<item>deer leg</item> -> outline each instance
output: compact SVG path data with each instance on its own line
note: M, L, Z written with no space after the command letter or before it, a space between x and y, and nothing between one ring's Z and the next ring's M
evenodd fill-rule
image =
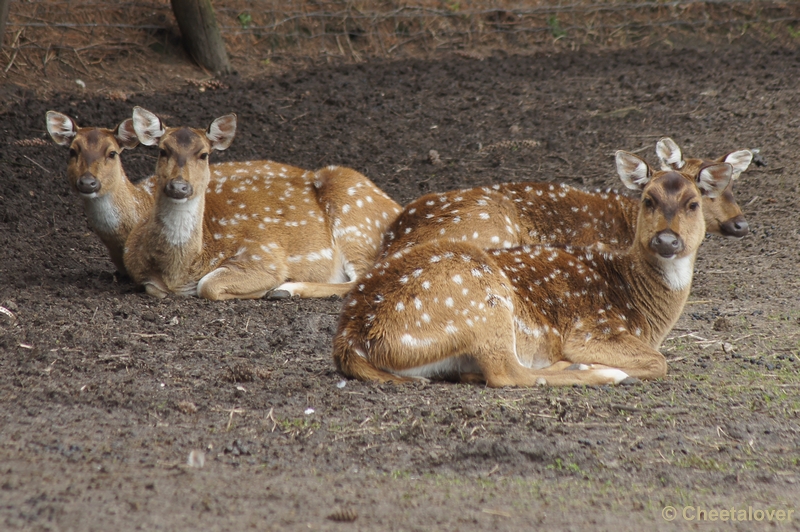
M293 282L286 282L269 291L266 295L266 299L281 299L293 297L310 298L322 298L334 296L341 297L348 293L355 284L354 282L338 283Z
M241 299L256 299L264 297L270 288L278 284L280 280L274 273L269 273L252 268L242 267L230 268L226 266L222 266L205 275L197 284L197 296L212 300Z
M567 339L564 346L564 358L572 363L588 365L590 369L615 368L622 370L631 377L642 379L652 379L664 377L667 372L666 360L662 354L631 334L627 332L604 338L600 337L587 340L572 338Z
M144 287L147 294L157 298L162 299L166 297L170 292L162 283L155 282L152 280L148 280L143 283Z
M530 338L523 337L518 345L514 327L510 324L504 327L496 325L492 330L506 329L506 333L502 334L479 347L479 354L475 357L485 376L487 385L491 387L514 386L534 386L539 385L562 386L578 384L592 385L617 384L628 378L627 372L614 368L591 368L585 364L576 365L574 361L562 359L560 342L555 344L543 339L531 342ZM517 351L519 349L528 354L537 353L536 359L547 357L551 360L556 359L550 366L540 369L532 369L524 366L520 363Z

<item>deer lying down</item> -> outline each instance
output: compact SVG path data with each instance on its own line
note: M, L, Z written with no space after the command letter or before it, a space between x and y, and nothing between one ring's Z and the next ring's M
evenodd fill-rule
M120 156L124 149L134 149L139 144L131 119L126 119L113 130L101 128L80 128L69 116L49 110L46 114L47 131L56 144L70 148L70 156L67 169L67 175L71 188L81 198L89 226L99 237L108 249L112 262L120 273L127 274L123 261L124 244L130 232L146 215L151 209L154 201L153 191L155 180L151 177L134 185L128 179L123 169Z
M352 283L370 268L376 258L383 231L400 211L399 206L362 174L348 168L329 167L313 172L269 161L253 161L215 164L211 171L208 159L212 150L224 150L232 143L236 129L236 116L232 114L215 119L206 131L186 127L166 128L155 114L136 106L133 112L133 126L142 145L158 145L160 152L156 168L155 206L147 218L130 233L123 258L133 280L144 285L147 293L160 298L168 294L193 295L209 299L260 298L275 287L284 295L323 297L346 294Z
M633 241L638 213L638 200L613 192L589 192L569 186L546 183L507 183L487 187L428 194L409 203L386 232L382 246L382 257L422 242L438 239L466 242L485 248L505 248L529 244L589 245L598 242L615 249L626 249ZM702 202L707 231L731 237L743 237L750 229L733 195L732 183L750 164L753 154L746 149L727 154L715 162L730 163L733 168L733 177L730 185L719 195L712 198L703 190ZM664 170L673 169L694 177L704 168L715 163L700 159L684 159L680 148L669 137L658 141L656 150Z
M695 179L674 171L661 171L651 175L646 163L634 155L617 151L617 170L625 185L642 190L633 242L626 251L604 252L588 247L525 246L507 249L483 250L470 244L438 240L407 248L379 262L345 299L333 348L334 363L344 375L362 380L403 382L418 379L474 380L477 374L491 387L618 383L629 377L651 379L666 375L666 360L657 349L678 318L689 295L696 253L705 235L702 195L716 197L724 191L732 177L732 165L723 163L704 168Z

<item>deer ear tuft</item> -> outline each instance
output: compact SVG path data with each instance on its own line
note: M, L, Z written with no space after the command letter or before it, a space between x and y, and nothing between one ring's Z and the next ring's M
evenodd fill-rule
M733 169L732 179L735 180L749 167L753 159L753 153L749 150L739 150L729 154L724 158L724 162L730 164Z
M48 111L46 114L46 124L48 133L56 144L62 146L69 146L77 133L78 127L76 123L69 117L61 113L54 111Z
M148 146L152 146L157 144L166 131L160 119L153 113L138 106L134 107L132 120L134 129L139 141L144 145Z
M122 149L134 149L139 143L139 141L134 127L132 118L128 118L118 125L114 132L115 137Z
M216 150L221 151L227 149L231 144L235 136L237 124L237 116L234 114L229 114L216 119L208 128L206 134L207 138L211 141L212 147Z
M705 168L697 175L697 185L706 196L713 198L720 196L730 183L732 179L733 171L732 165L725 163L719 163Z
M618 174L627 188L641 191L651 179L652 172L646 162L637 156L627 152L620 150L616 152L616 165Z
M656 148L656 152L661 164L661 169L666 171L671 170L680 170L684 167L686 163L684 159L680 148L671 138L665 137L658 141Z

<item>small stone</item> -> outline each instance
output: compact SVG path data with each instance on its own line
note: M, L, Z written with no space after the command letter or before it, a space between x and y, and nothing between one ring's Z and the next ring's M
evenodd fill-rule
M733 327L731 323L728 319L724 317L719 317L721 318L716 319L712 327L714 331L725 332L733 331Z
M200 468L204 467L205 461L205 453L200 450L192 450L189 454L187 461L187 465L191 467Z
M438 165L442 163L438 151L434 150L430 150L428 154L428 159L430 163L434 165Z
M729 354L733 353L735 349L733 345L729 343L726 342L722 344L722 349L724 353Z
M185 414L191 414L196 413L198 409L196 405L190 401L179 401L176 406L179 410Z

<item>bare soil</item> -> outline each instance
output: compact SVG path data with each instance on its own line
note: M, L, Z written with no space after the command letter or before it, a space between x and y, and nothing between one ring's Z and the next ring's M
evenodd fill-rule
M800 147L800 54L795 47L755 44L673 47L664 44L591 52L552 49L523 55L501 51L328 65L201 86L176 82L169 90L116 97L71 91L44 98L6 86L0 158L0 304L11 314L0 314L0 528L8 530L376 530L665 529L723 525L690 521L683 507L748 510L763 520L724 523L731 530L800 529L800 233L798 229ZM67 152L47 139L43 115L50 109L67 112L82 125L114 127L136 104L158 113L169 123L202 127L231 110L239 115L240 130L232 147L215 161L268 158L307 168L337 163L358 169L402 204L426 192L521 180L561 181L580 186L617 187L612 154L617 149L637 151L655 164L655 142L670 135L692 156L718 156L738 148L759 148L759 160L737 182L735 192L753 230L741 241L709 236L699 254L692 296L678 325L663 346L670 372L664 380L622 387L499 389L440 383L397 386L344 381L330 361L330 344L341 300L209 301L176 297L156 301L116 274L99 240L88 230L81 207L64 180ZM154 169L155 151L142 147L123 155L131 179L141 178ZM792 517L770 525L761 510L794 510ZM666 505L678 508L675 522L661 517Z

